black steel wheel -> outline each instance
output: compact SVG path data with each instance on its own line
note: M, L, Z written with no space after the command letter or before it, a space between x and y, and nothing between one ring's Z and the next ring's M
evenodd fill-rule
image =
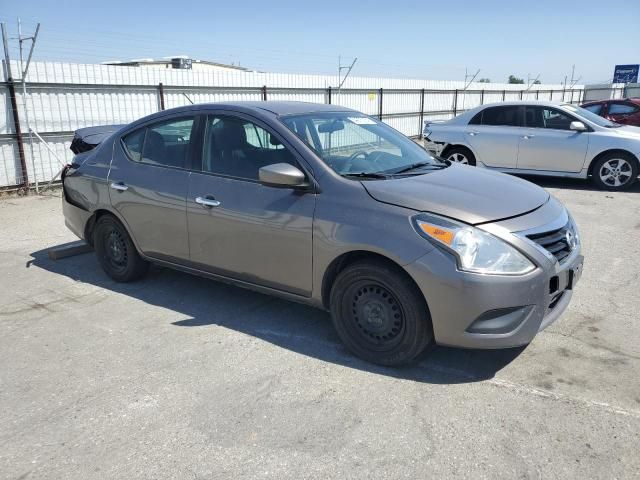
M393 366L409 363L422 353L432 339L431 321L426 303L419 290L407 275L394 266L379 262L358 262L348 267L338 275L331 290L331 309L334 325L341 339L357 356L377 364Z
M114 216L106 215L98 219L94 231L94 246L98 260L106 273L113 279L120 282L127 282L135 280L144 275L148 269L148 263L140 257L128 233L121 223Z

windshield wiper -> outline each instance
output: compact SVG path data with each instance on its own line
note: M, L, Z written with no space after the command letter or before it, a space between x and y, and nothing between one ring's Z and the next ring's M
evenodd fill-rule
M373 172L356 172L354 173L345 173L341 174L342 176L347 177L360 178L383 179L388 179L389 175L381 173Z
M618 128L624 126L621 124L613 124L609 125L605 125L605 128Z
M405 173L420 168L424 167L429 166L430 168L424 170L437 170L442 169L447 167L449 165L443 164L435 164L431 162L419 162L417 163L411 164L407 166L389 173L393 175Z

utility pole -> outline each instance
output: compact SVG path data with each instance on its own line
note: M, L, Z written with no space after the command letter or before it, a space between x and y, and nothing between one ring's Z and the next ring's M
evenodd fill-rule
M18 35L20 59L21 80L22 84L23 102L26 123L29 134L29 138L31 158L36 194L39 194L39 186L35 164L33 141L33 134L30 125L27 102L26 78L34 49L39 31L40 27L40 23L37 24L35 32L32 36L22 36L21 22L19 17L18 20ZM24 63L23 52L23 42L30 41L31 43L28 57L26 63Z
M465 69L465 77L464 82L465 84L463 90L463 97L462 108L463 112L465 110L465 106L466 94L464 93L470 85L475 79L478 75L480 73L481 69L477 69L476 73L472 75L468 73L467 68L466 66Z
M527 79L527 87L525 91L529 91L534 84L539 80L540 74L537 75L533 81L531 81L531 77L530 74L528 74Z
M338 84L337 91L340 96L340 90L342 86L346 81L354 66L357 61L357 56L353 61L350 66L342 65L341 60L341 55L338 58ZM343 70L347 70L347 72L342 79L342 74Z

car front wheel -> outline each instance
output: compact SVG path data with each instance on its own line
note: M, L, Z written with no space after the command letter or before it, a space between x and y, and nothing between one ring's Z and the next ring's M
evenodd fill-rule
M433 337L430 314L423 296L411 279L397 268L382 262L362 261L349 266L340 272L331 290L330 305L334 325L342 341L354 354L370 362L387 366L395 366L410 363L418 357L432 341Z
M636 159L630 155L623 152L612 152L605 155L596 162L593 169L593 180L599 188L612 191L628 189L637 179L638 175L638 163Z
M94 231L94 247L99 262L106 273L114 280L120 282L127 282L135 280L141 277L147 272L149 264L141 258L124 226L114 217L109 214L98 218Z

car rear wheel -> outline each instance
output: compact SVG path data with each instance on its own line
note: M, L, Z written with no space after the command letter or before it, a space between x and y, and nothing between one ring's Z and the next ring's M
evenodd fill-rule
M627 189L637 180L638 174L638 163L636 159L630 155L623 152L612 152L605 155L598 160L594 166L593 171L593 179L597 186L602 189L615 191Z
M129 282L140 278L147 272L149 264L141 258L124 226L114 216L106 215L98 219L94 231L94 246L98 260L105 272L114 280L120 282Z
M409 363L416 359L433 340L430 314L425 301L419 290L407 275L390 265L380 262L365 261L356 263L344 269L338 276L331 290L330 305L334 325L342 341L354 354L370 362L387 366L396 366Z
M462 147L454 147L446 152L445 158L452 162L476 166L476 161L475 157L471 151L466 148Z

